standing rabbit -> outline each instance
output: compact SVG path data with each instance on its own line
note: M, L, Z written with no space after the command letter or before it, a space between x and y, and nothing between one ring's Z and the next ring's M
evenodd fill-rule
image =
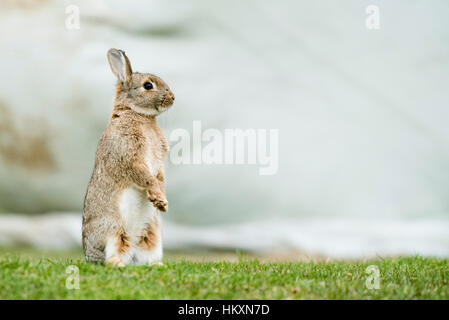
M85 257L88 262L110 263L119 266L131 264L148 265L160 263L162 256L161 227L160 211L167 211L167 203L164 187L164 165L167 149L167 144L162 132L158 126L155 118L170 107L174 101L174 95L163 80L154 75L133 72L129 60L123 51L111 48L107 54L112 71L118 79L112 116L107 127L103 133L97 148L95 166L87 191L84 204L82 237Z

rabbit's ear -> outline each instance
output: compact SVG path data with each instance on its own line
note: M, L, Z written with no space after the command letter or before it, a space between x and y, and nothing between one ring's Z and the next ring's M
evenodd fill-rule
M127 56L126 56L124 51L112 48L107 52L108 59L111 69L114 74L122 84L128 84L131 78L132 70L131 65Z

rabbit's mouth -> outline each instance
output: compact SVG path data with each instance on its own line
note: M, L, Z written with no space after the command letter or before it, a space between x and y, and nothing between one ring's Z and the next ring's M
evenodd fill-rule
M158 108L157 106L158 112L161 107L161 109L165 109L171 106L173 103L175 99L174 94L170 91L165 94L164 95L162 99L161 103L159 107Z

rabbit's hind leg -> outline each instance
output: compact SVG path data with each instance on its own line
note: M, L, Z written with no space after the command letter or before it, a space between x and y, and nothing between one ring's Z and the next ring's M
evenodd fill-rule
M148 224L143 233L139 238L137 244L134 249L135 254L134 257L134 263L140 265L161 265L162 255L163 255L162 250L161 223L160 219L159 212L156 212L155 215L150 224Z
M86 261L86 262L91 263L104 263L104 250L101 248L94 245L98 243L98 242L91 243L90 239L87 237L83 239L83 248Z
M126 232L123 230L109 237L106 242L105 251L105 260L106 264L114 265L120 267L130 264L132 260L132 256L130 250L130 242L129 237Z

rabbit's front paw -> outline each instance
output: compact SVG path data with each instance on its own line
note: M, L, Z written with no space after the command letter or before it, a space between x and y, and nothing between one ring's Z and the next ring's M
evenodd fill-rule
M166 199L157 199L153 201L152 201L154 206L158 209L163 212L167 212L168 208L168 203Z
M155 194L148 192L148 200L150 200L157 209L163 212L167 212L168 208L168 203L166 198L161 194Z

